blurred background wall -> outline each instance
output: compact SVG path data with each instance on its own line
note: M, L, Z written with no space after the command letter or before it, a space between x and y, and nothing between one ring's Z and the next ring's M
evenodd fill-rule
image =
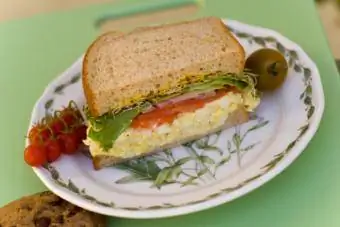
M56 11L61 11L83 6L91 4L95 4L116 1L114 0L9 0L0 0L0 22L12 20L19 19L32 16L36 14L46 13ZM329 43L335 58L340 59L340 0L315 0L321 19L321 23L323 24L325 31L329 40Z

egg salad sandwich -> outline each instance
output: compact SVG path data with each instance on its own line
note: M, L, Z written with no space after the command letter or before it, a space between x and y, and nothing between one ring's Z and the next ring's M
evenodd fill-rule
M244 70L245 58L245 50L219 18L209 17L184 22L136 29L126 33L112 32L106 33L97 38L87 50L83 62L82 80L84 92L87 103L86 114L87 128L87 138L84 142L88 145L95 169L99 169L132 159L152 154L156 152L198 139L209 134L249 121L249 112L254 111L260 100L255 88L255 79L251 74Z

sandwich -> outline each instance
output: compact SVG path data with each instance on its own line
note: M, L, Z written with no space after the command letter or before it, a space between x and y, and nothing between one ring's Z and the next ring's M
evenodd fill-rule
M255 110L260 101L259 95L255 88L256 77L244 69L245 59L245 51L238 41L219 18L207 17L190 21L140 28L125 33L115 32L108 32L98 37L86 51L83 62L82 77L83 88L87 104L85 113L87 125L87 137L84 142L88 147L96 170L177 146L205 136L209 134L247 122L249 118L249 113Z

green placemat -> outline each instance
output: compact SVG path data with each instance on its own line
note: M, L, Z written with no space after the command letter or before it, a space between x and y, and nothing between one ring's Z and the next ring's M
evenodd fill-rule
M175 226L182 222L186 227L209 226L228 226L239 227L243 226L282 227L318 226L336 227L340 226L340 217L338 213L340 206L340 166L337 162L340 158L338 132L340 127L338 98L340 94L339 77L313 2L308 0L290 0L280 1L262 0L253 1L245 0L210 0L205 2L205 8L200 11L199 15L212 15L231 18L277 30L301 45L317 64L321 73L326 97L326 106L322 123L315 137L301 156L285 171L269 183L249 194L230 203L199 213L173 218L154 220L134 220L111 218L111 226L120 227ZM0 25L0 101L1 105L0 118L1 157L0 162L0 177L1 181L0 206L21 196L45 189L29 167L24 164L22 156L24 144L24 137L33 105L49 81L69 66L81 54L98 33L92 23L102 15L129 7L134 3L145 4L151 1L134 1L130 0L117 5L105 4L81 8L76 10L37 16L24 20L13 21ZM153 3L162 1L152 0Z

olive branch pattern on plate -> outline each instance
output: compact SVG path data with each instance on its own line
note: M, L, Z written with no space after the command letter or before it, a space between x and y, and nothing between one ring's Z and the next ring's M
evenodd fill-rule
M59 195L90 210L110 215L116 215L126 217L160 217L169 216L173 214L154 213L165 209L184 208L177 214L193 211L190 206L205 203L225 197L225 202L237 197L232 193L250 186L258 179L265 176L281 163L285 161L285 157L297 149L299 143L309 131L316 127L316 123L312 121L318 108L323 112L323 97L315 97L314 90L316 85L312 80L317 72L312 64L305 64L301 57L301 50L294 47L289 47L280 41L279 35L264 29L269 35L254 34L248 30L263 29L250 26L235 21L229 22L228 27L244 46L248 53L263 47L275 48L283 54L289 63L289 75L293 84L301 84L294 94L290 97L301 110L298 115L294 129L289 129L283 127L274 116L287 112L286 117L292 117L286 107L282 107L282 103L277 103L281 96L290 94L278 92L273 99L269 97L263 97L264 106L252 114L249 122L202 138L172 149L165 150L150 156L129 161L106 169L97 173L89 167L85 167L85 178L91 177L98 181L98 188L94 189L90 183L79 183L80 170L74 177L67 168L75 160L62 160L56 163L46 165L43 169L34 169L43 182L53 183L53 187L59 187ZM70 87L77 86L77 90L81 88L80 66L77 66L74 73L60 83L53 85L41 104L44 114L49 114L60 105L58 98L65 95L70 100L74 91ZM82 167L86 161L86 166L90 166L90 160L83 155L78 155ZM280 131L289 130L289 136L275 138ZM276 146L271 145L274 140L285 140ZM132 202L137 198L146 200L139 203ZM274 113L267 114L269 106ZM155 199L154 195L159 195L160 199ZM267 151L267 157L262 158ZM175 191L178 195L170 194ZM279 106L274 109L273 104ZM316 115L320 119L320 112ZM255 165L256 160L261 160ZM239 177L239 171L243 172ZM152 213L142 213L148 211Z
M188 185L197 185L201 182L205 183L206 180L213 179L215 178L216 172L219 168L229 162L234 155L237 159L237 163L241 167L242 158L245 154L256 146L260 141L245 146L243 142L246 137L252 132L261 128L268 124L269 122L255 116L255 124L242 133L239 127L235 127L235 131L231 139L227 138L220 138L221 132L210 135L203 138L183 145L186 151L187 155L179 159L175 158L171 149L166 150L153 156L129 161L116 167L130 172L130 174L116 181L117 184L128 183L143 180L153 181L151 187L156 187L160 189L164 185L176 183L181 185L181 187ZM224 140L225 144L225 148L217 146L217 141L220 139ZM160 168L158 163L163 163L166 167ZM209 154L214 153L216 158L212 158Z

